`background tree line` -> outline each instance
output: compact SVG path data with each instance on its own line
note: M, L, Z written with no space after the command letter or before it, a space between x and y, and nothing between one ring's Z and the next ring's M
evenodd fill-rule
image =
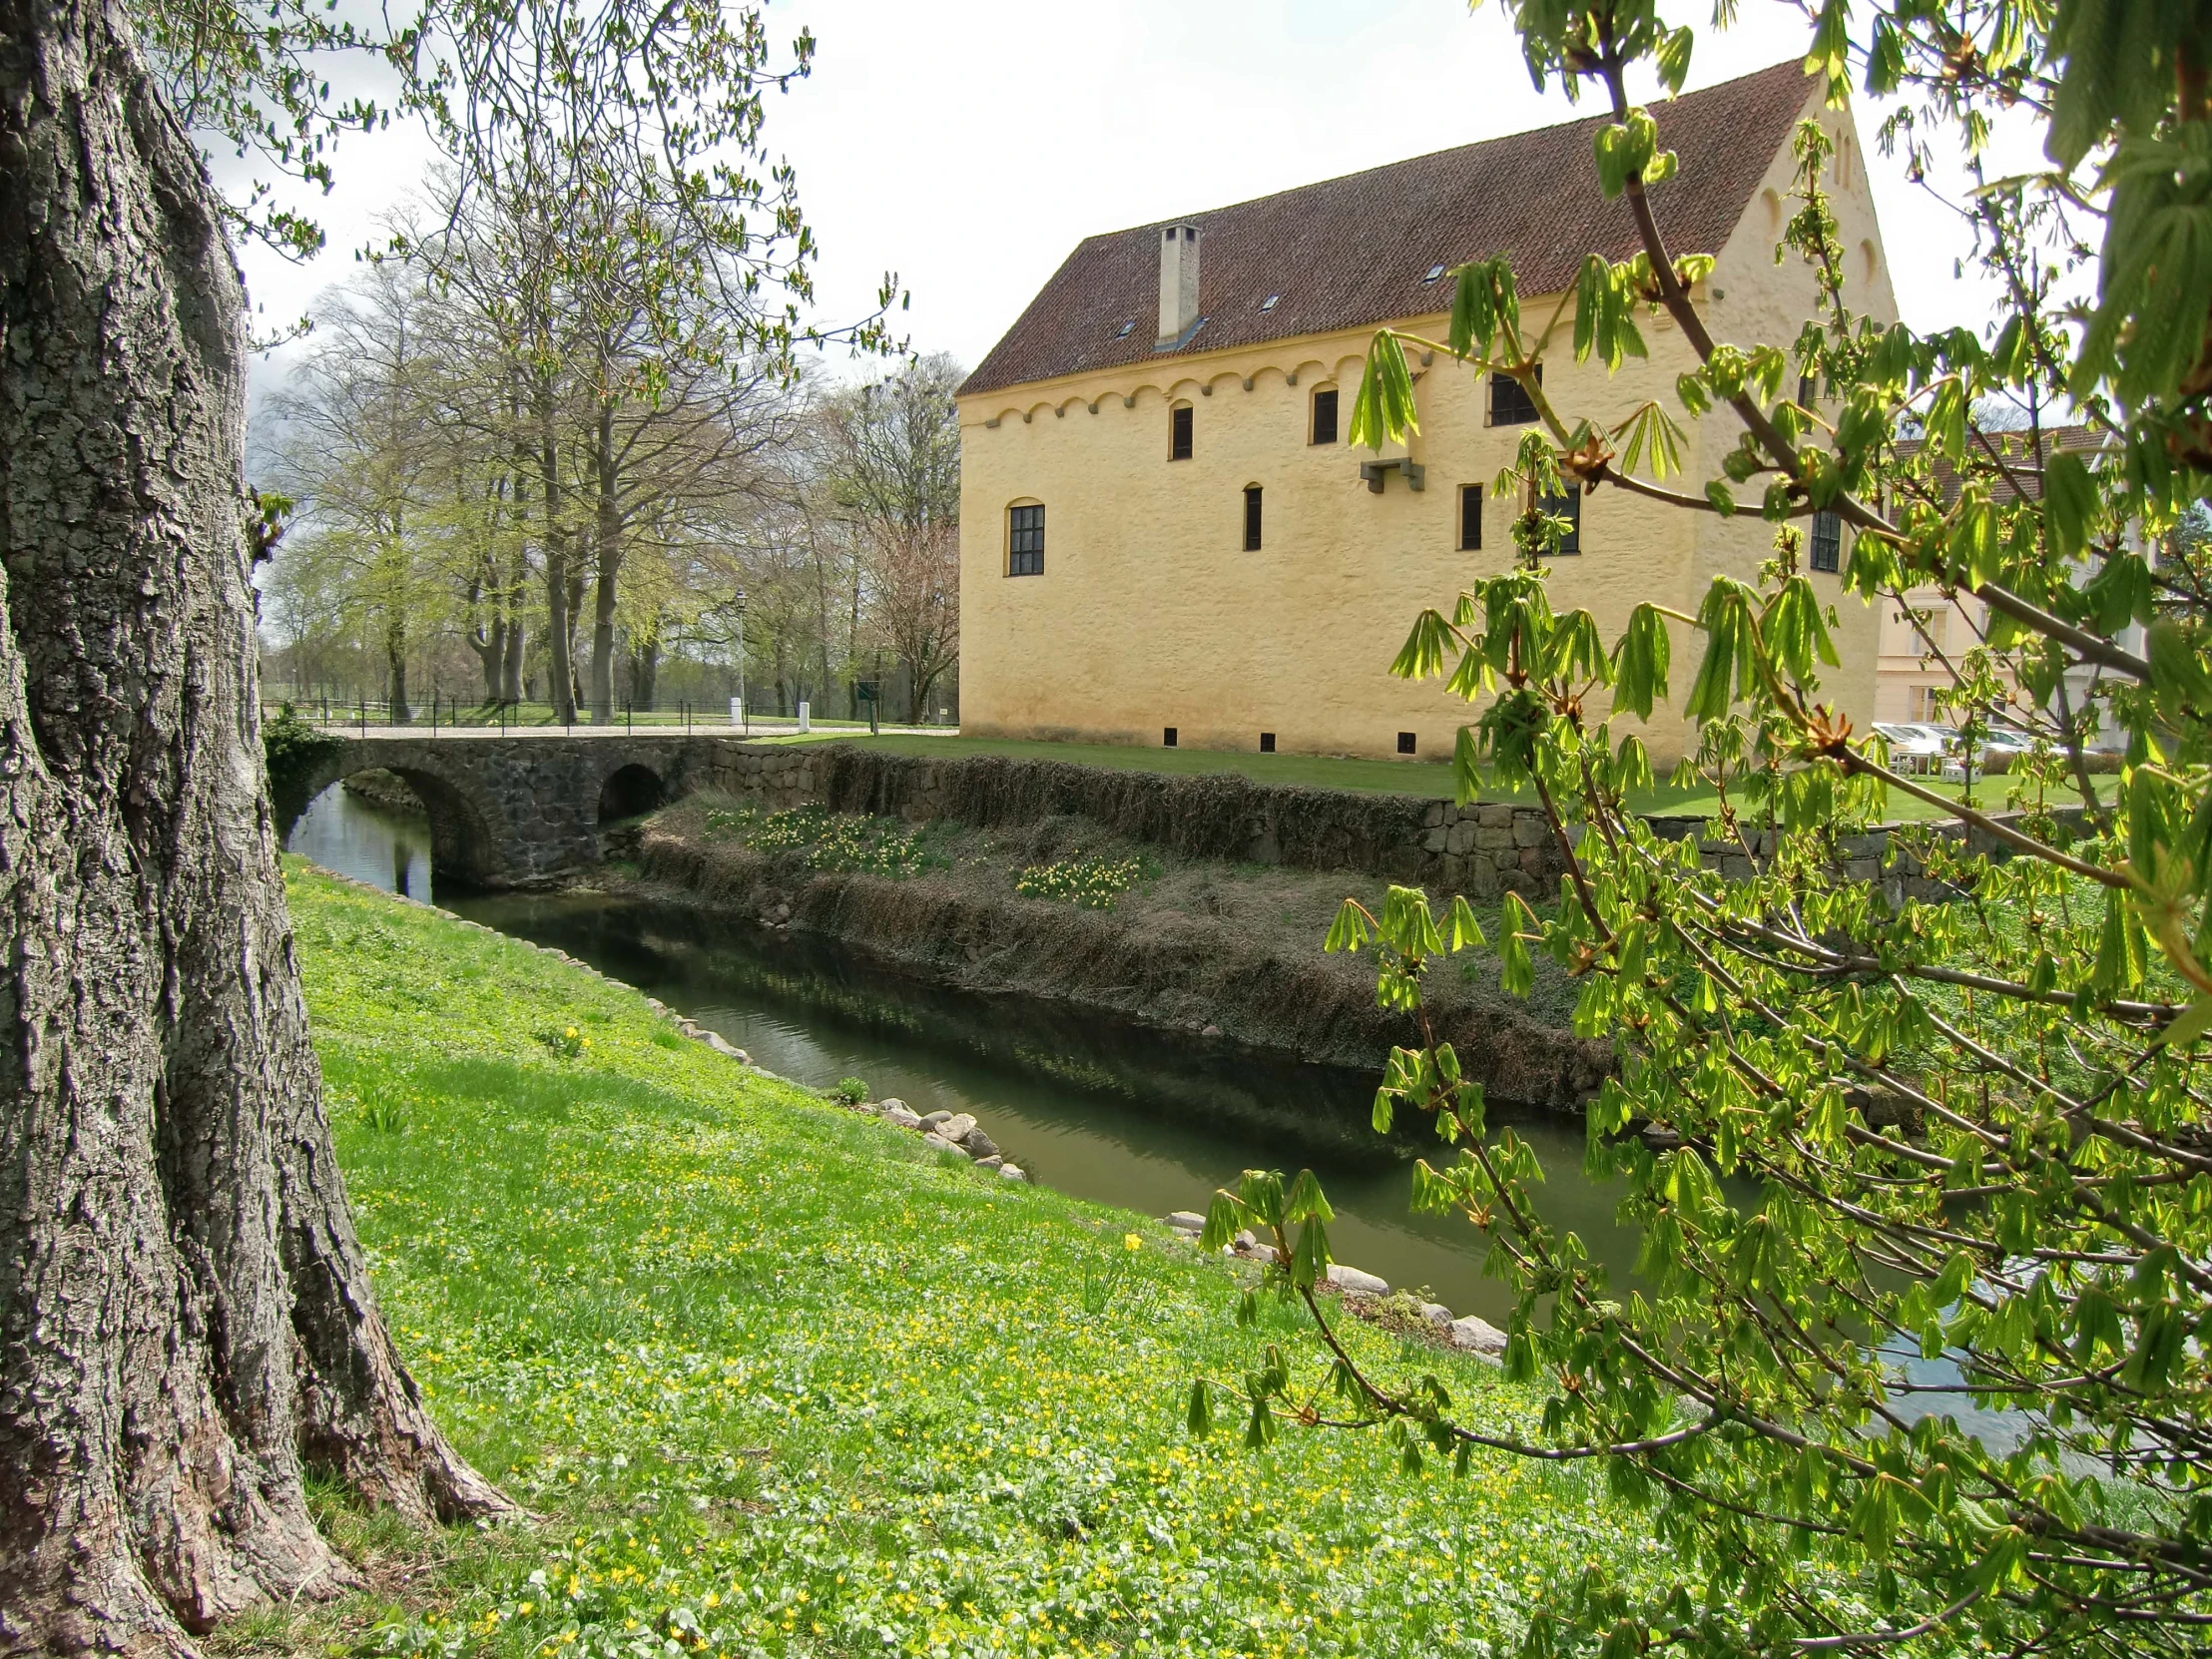
M623 714L722 701L737 692L741 617L749 701L757 711L862 717L862 682L880 686L885 717L914 721L956 713L958 432L951 396L963 370L943 354L911 360L857 385L832 385L749 347L711 278L673 296L663 272L672 226L647 220L568 240L563 272L538 281L532 229L481 193L432 203L386 257L322 300L303 358L258 414L258 482L294 502L292 522L260 583L271 686L304 705L382 703L397 723L422 717L433 695L447 708L546 705L552 720L606 722ZM571 251L580 243L607 251L580 274Z

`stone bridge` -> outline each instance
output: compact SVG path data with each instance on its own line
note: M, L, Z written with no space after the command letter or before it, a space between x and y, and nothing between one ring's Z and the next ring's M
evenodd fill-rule
M488 888L544 884L600 860L604 828L710 784L731 771L745 740L681 734L499 735L466 731L436 735L405 733L331 734L341 745L300 775L284 781L282 827L286 832L306 805L333 783L374 768L402 778L422 803L430 824L434 875Z

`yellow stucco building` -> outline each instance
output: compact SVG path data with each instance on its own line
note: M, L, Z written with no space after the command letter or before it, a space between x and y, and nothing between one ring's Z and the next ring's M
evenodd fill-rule
M1442 357L1415 362L1419 434L1383 457L1346 443L1354 390L1374 328L1386 323L1441 337L1453 265L1503 255L1513 262L1525 325L1540 326L1590 251L1626 259L1638 246L1626 204L1599 195L1588 120L1439 153L1173 222L1086 239L962 387L962 730L972 734L1296 753L1444 758L1473 711L1431 682L1408 684L1385 672L1421 606L1448 606L1467 579L1508 567L1516 502L1488 498L1527 425L1514 387ZM1854 305L1887 321L1896 311L1857 132L1795 65L1783 65L1659 107L1659 142L1679 155L1679 176L1656 195L1671 250L1717 257L1699 300L1718 339L1789 344L1813 303L1812 282L1797 259L1774 262L1792 184L1791 137L1801 119L1819 119L1837 144L1831 179ZM1752 576L1774 533L1751 512L1726 521L1603 488L1579 501L1578 551L1554 564L1553 604L1589 606L1610 638L1644 598L1693 610L1716 570ZM1695 356L1664 315L1640 320L1649 351L1609 378L1600 362L1574 363L1565 326L1544 364L1546 390L1564 413L1610 424L1671 388ZM1837 600L1845 665L1830 687L1863 727L1874 710L1876 615L1824 572L1814 579ZM1684 459L1694 489L1737 438L1737 417L1725 410L1692 425ZM1662 710L1642 732L1656 759L1679 754L1688 728ZM1838 541L1826 523L1814 563L1835 565Z

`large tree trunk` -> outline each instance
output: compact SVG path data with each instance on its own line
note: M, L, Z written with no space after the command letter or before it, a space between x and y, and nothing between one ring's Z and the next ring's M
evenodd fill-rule
M573 724L576 711L571 664L573 602L565 536L558 523L559 475L558 438L554 423L554 408L550 388L540 388L537 413L539 432L540 513L543 527L544 573L548 603L548 690L555 720L564 725Z
M316 1533L302 1494L302 1466L317 1466L410 1519L500 1513L510 1506L447 1447L395 1354L377 1311L332 1151L284 904L258 729L256 650L242 462L243 295L196 152L161 105L114 0L0 0L0 904L10 949L0 988L0 1652L190 1652L188 1636L264 1597L327 1593L354 1576Z
M603 398L599 409L595 433L596 484L598 489L596 539L598 553L590 677L593 720L602 727L611 724L613 716L613 664L619 573L623 558L622 525L617 494L618 478L614 439L614 402Z

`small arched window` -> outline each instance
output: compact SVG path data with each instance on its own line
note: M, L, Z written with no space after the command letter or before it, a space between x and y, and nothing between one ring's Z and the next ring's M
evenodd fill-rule
M1317 388L1312 394L1311 409L1310 443L1314 445L1330 445L1339 442L1339 389L1334 385Z
M1263 490L1258 483L1247 484L1244 490L1244 550L1249 551L1261 551L1263 528Z
M1193 453L1193 430L1194 412L1193 407L1188 401L1175 404L1171 409L1170 460L1190 459Z
M1008 508L1006 575L1011 576L1042 575L1044 568L1044 507L1041 502L1026 500L1012 503Z

